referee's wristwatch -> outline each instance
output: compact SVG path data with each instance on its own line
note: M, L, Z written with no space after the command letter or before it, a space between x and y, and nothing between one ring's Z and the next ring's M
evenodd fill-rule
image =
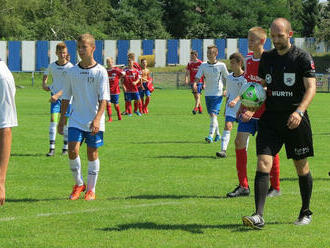
M301 117L302 119L304 116L304 112L298 109L297 108L295 112L299 114Z

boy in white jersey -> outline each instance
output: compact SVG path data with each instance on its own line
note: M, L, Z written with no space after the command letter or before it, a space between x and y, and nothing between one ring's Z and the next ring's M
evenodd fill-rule
M11 148L12 134L11 128L17 125L17 116L15 102L15 95L16 91L14 79L11 73L8 68L4 62L0 60L0 205L3 205L5 202L5 186L6 176L10 155Z
M93 54L95 50L95 40L93 36L89 34L84 34L79 36L77 45L79 54L81 61L76 65L68 70L66 74L66 83L63 89L63 94L62 113L58 127L58 132L63 135L63 129L65 122L65 118L64 114L69 103L70 98L73 97L72 104L72 113L69 120L68 138L69 150L69 163L75 182L70 198L71 200L75 200L79 199L81 193L86 190L86 186L83 180L81 169L81 164L79 154L81 143L85 140L87 147L88 166L87 189L85 196L85 200L95 200L95 190L100 164L98 157L98 147L103 146L103 133L105 130L105 121L104 112L107 102L110 98L108 78L107 72L105 68L97 63L94 59Z
M225 125L223 133L221 139L221 151L216 153L216 157L224 158L227 156L226 152L230 139L230 135L234 122L237 122L236 115L238 110L240 106L240 102L239 92L243 84L248 83L244 76L244 72L243 68L244 62L244 57L239 53L234 53L229 56L231 69L233 72L226 78L226 95L227 101L226 99L225 120Z
M45 154L48 156L54 156L55 152L55 147L56 129L58 118L58 116L61 111L62 88L63 86L63 72L67 69L73 66L67 59L68 57L67 45L63 42L57 44L56 49L56 53L58 60L50 64L45 72L43 77L42 86L45 91L51 91L51 96L50 100L51 104L50 108L51 116L49 130L49 134L50 146L49 153ZM62 151L63 155L67 154L68 145L67 144L67 127L65 127L64 143ZM48 86L47 83L49 75L51 75L53 79L52 85Z
M216 133L216 138L215 136L214 142L220 141L220 134L218 124L217 116L219 113L223 95L223 78L226 78L229 74L225 64L221 62L217 61L216 56L217 58L218 50L215 44L207 47L207 55L208 61L201 64L196 75L193 87L196 92L197 90L197 84L202 76L204 76L205 88L205 99L207 107L208 112L210 116L210 122L209 135L204 139L209 143L213 142L214 133Z

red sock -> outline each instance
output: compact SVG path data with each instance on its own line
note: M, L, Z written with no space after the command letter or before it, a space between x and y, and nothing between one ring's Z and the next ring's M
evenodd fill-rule
M112 114L111 104L108 104L107 107L107 111L109 119L110 118Z
M138 106L138 102L136 101L134 101L134 112L137 112Z
M236 151L236 165L239 182L241 187L247 188L249 187L248 183L247 174L247 155L246 148L243 149L237 150Z
M125 112L128 113L130 112L128 112L129 110L128 111L129 102L127 101L125 101Z
M143 113L142 108L143 106L141 101L139 101L138 104L138 106L140 113Z
M148 96L147 95L144 105L144 106L146 109L150 101L150 97Z
M202 105L200 103L198 107L199 112L202 112Z
M119 104L115 106L115 107L119 121L120 120L122 119L120 109Z
M277 189L275 190L280 190L280 176L279 178L280 170L280 163L279 154L276 154L274 158L273 159L273 163L272 168L270 174L270 180L272 188Z
M127 108L128 114L132 114L132 107L131 102L127 102Z

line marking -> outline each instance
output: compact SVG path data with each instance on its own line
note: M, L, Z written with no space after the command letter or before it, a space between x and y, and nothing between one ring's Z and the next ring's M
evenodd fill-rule
M69 215L85 213L89 213L107 210L122 209L142 208L147 207L161 206L170 205L178 205L183 203L181 202L161 202L157 203L143 204L132 205L128 205L120 207L100 208L89 209L73 211L58 212L48 213L40 213L33 216L29 216L11 217L6 217L0 218L0 222L5 222L19 220L35 218L45 217L61 215Z

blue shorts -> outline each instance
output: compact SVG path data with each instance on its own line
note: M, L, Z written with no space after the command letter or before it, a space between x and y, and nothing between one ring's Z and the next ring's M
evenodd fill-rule
M246 122L242 122L241 120L238 120L238 125L237 132L247 132L253 135L254 136L258 129L258 119L251 118L250 121Z
M127 93L126 94L126 101L131 102L129 101L136 100L140 100L140 96L139 92L129 92Z
M57 113L61 113L61 99L58 99L57 101L53 103L54 102L51 102L50 111L51 114ZM51 93L51 96L55 94Z
M67 108L67 110L65 116L66 117L70 117L71 113L72 104L69 104Z
M100 131L94 135L91 135L91 132L89 132L83 131L77 128L71 127L69 127L68 132L68 142L81 142L81 144L84 140L88 147L97 148L103 145L104 144L103 139L103 133L104 132Z
M144 90L140 89L139 88L139 93L141 98L144 98L144 96L148 96L147 97L151 96L151 93L147 87L147 83L143 83Z
M203 83L197 83L197 93L201 94L202 93ZM192 92L193 94L196 93L195 91L194 93L193 85L192 83L191 86Z
M208 113L211 114L213 114L212 113L217 115L219 114L223 96L205 96L205 100L207 108Z
M110 103L117 104L119 104L119 94L111 94L110 97Z
M231 116L225 116L225 122L238 122L237 119Z

